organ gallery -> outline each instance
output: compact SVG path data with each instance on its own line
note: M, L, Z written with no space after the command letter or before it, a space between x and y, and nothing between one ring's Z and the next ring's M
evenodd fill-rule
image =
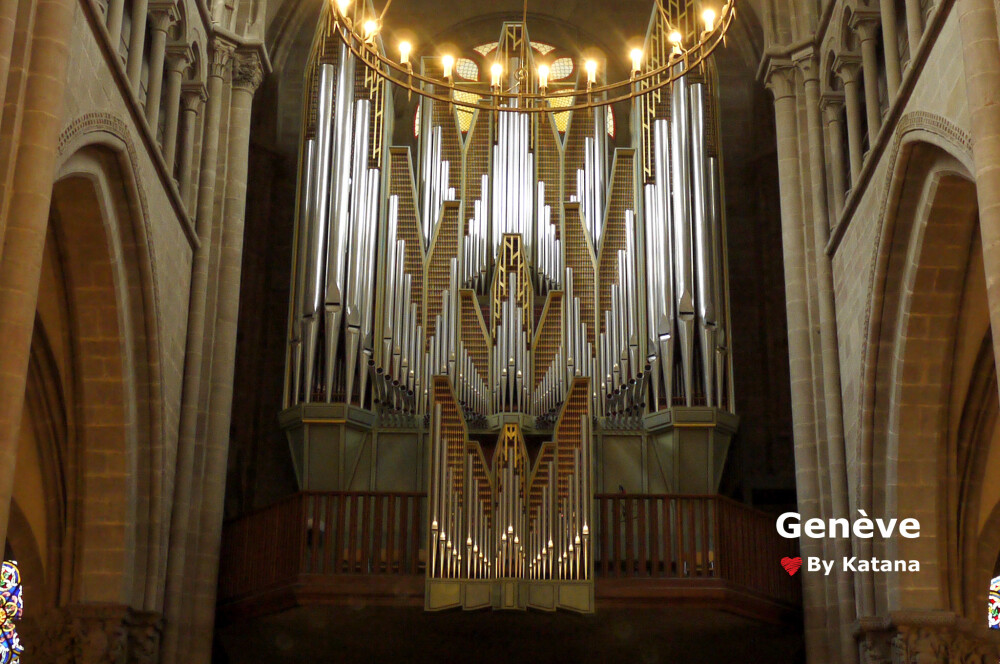
M715 493L736 419L733 406L724 204L715 71L708 46L683 49L712 35L714 17L695 16L695 8L653 7L648 34L624 87L607 89L594 59L554 79L548 58L523 22L503 22L497 40L468 55L411 56L409 43L403 48L408 79L419 80L415 150L392 145L392 76L376 73L389 47L356 18L365 11L345 5L326 14L313 44L299 172L294 280L289 327L285 424L303 490L342 490L350 480L341 464L361 438L387 435L412 442L430 493L426 608L538 608L593 612L593 506L595 476L614 486L623 482ZM635 121L629 148L610 148L616 92ZM618 439L635 441L660 461L600 456ZM445 92L434 89L434 77L460 86Z

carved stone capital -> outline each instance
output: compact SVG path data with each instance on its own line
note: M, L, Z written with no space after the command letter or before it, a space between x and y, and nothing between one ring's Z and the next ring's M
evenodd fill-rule
M876 10L857 9L851 17L850 27L857 32L861 41L872 41L877 39L878 32L880 25L880 12Z
M846 54L838 54L835 58L833 68L839 78L847 85L848 83L857 82L861 66L861 57L852 53Z
M839 120L839 114L845 103L845 97L843 92L827 92L822 95L820 101L821 108L828 122Z
M948 612L929 611L925 612L902 612L890 618L864 618L859 621L857 635L863 657L863 664L993 664L1000 659L1000 642L983 633L987 631L984 627L976 628L965 621Z
M767 72L765 76L765 85L772 93L776 102L780 99L793 96L795 91L796 73L797 68L792 61L784 60L772 60L769 64Z
M110 604L77 604L36 613L22 622L22 632L26 661L51 662L57 664L122 664L134 662L138 664L157 664L162 620L159 615L135 611L126 606Z
M802 74L803 77L806 82L819 81L819 59L815 51L814 47L810 46L796 52L792 56L792 61Z
M178 44L168 44L166 51L166 69L170 72L178 72L183 73L190 66L193 61L193 55L190 45L177 43Z
M201 104L207 100L207 91L203 83L188 82L182 85L181 103L183 111L191 111L195 113L199 113Z
M233 75L232 82L233 88L249 91L251 95L255 93L263 78L263 65L259 54L255 51L237 51L233 63Z
M236 45L226 39L219 37L215 37L212 42L209 61L209 76L213 76L222 78L236 50Z
M150 2L148 6L148 14L152 29L156 31L166 32L176 23L179 21L179 14L176 5L172 2Z

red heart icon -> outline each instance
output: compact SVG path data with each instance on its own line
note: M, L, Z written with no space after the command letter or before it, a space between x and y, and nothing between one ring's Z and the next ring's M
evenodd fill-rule
M800 557L793 558L787 557L783 557L780 562L781 565L790 576L794 576L801 567L802 565L802 558Z

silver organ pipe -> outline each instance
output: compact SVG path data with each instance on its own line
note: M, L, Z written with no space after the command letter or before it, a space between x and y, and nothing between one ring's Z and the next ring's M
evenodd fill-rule
M674 232L674 261L675 295L682 378L686 406L693 406L693 376L695 308L691 218L691 142L689 118L688 85L685 76L674 83L671 96L672 190L672 224Z
M308 190L312 195L310 210L315 217L310 224L309 242L311 249L307 255L305 301L302 320L304 328L305 358L304 395L307 400L311 400L314 389L314 381L319 333L319 319L326 265L324 259L328 238L330 165L332 146L334 86L336 78L334 65L324 64L319 67L316 139L316 166L313 172L314 181Z
M344 313L346 328L345 397L348 402L352 401L355 374L362 337L362 318L368 293L361 287L365 279L364 272L367 259L369 186L370 182L367 170L369 150L369 121L370 103L367 99L356 102L354 135L355 139L353 171L351 178L353 185L346 193L351 197L350 227L349 250L346 257L348 261ZM359 365L358 372L363 375Z
M334 131L332 149L332 195L329 201L329 243L328 247L325 304L325 392L327 402L332 401L333 395L336 363L342 330L345 283L345 269L347 237L350 231L349 212L353 139L352 128L355 60L345 45L341 47L334 115Z
M291 356L292 368L290 382L291 393L289 402L296 405L300 401L302 386L303 344L309 331L299 322L306 320L306 306L312 302L306 298L307 282L313 279L308 273L307 268L310 263L309 256L313 253L314 239L312 234L316 227L314 196L313 190L316 178L316 138L311 138L305 141L303 161L303 175L299 184L300 210L295 272L296 296L293 304L291 334L292 351Z
M708 184L713 177L709 170L711 166L706 156L706 146L703 84L697 83L690 86L690 116L692 140L691 162L692 168L693 197L692 201L696 274L696 314L702 364L702 389L709 407L714 406L715 397L713 386L715 382L716 316L715 256L712 229L715 220L710 216L714 211L714 184Z

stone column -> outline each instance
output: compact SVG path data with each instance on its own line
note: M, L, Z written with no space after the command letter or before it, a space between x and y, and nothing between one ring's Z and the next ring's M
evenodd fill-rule
M877 19L869 14L857 15L855 23L861 40L862 60L862 67L865 91L865 105L867 116L868 131L870 145L874 143L881 127L882 120L879 93L879 85L876 35L877 25Z
M47 229L69 56L68 42L72 36L73 16L76 5L75 0L38 0L33 31L33 52L28 66L21 127L4 236L3 258L0 262L0 368L0 542L6 537L31 342L34 326L43 253Z
M108 6L107 28L113 53L118 56L120 42L124 11L125 0L110 0Z
M141 71L143 59L146 33L148 0L132 0L131 29L130 33L127 63L127 75L131 86L138 96L141 80Z
M785 279L796 479L798 508L803 520L821 516L816 440L810 332L800 181L799 146L794 66L789 62L772 62L767 75L767 84L775 99L777 149L781 207L782 238ZM805 632L807 657L810 664L821 664L829 661L825 626L827 609L822 577L807 574L802 576ZM802 539L799 544L802 557L822 556L822 545L819 540Z
M879 4L883 39L883 50L885 62L888 95L890 107L897 94L901 80L899 51L896 20L895 2L891 0L881 0Z
M168 9L157 7L150 12L152 20L152 32L150 49L148 83L145 111L148 124L154 135L154 139L158 139L158 126L166 47L167 32L175 19L175 11L172 6Z
M998 40L998 16L993 0L957 0L956 7L962 40L967 92L970 113L977 194L991 324L994 330L1000 330L1000 44ZM994 334L993 341L996 360L1000 366L1000 334Z
M843 125L840 114L844 106L844 99L842 94L828 94L822 98L823 113L828 126L830 147L829 154L831 177L832 200L836 221L843 213L847 188L844 178Z
M190 63L190 49L185 46L168 48L166 69L167 73L165 117L162 145L163 155L169 172L173 175L173 170L177 145L177 135L180 111L180 103L184 73Z
M906 20L910 55L909 64L911 67L915 60L922 35L923 25L923 20L920 0L905 0Z
M823 125L820 106L820 87L817 58L810 49L797 55L796 61L800 68L804 82L808 135L809 168L810 172L814 246L820 327L820 335L827 446L827 457L833 518L850 518L845 444L844 437L838 332L831 261L826 251L830 226L827 216L826 183L823 144ZM836 572L837 594L839 605L840 662L851 664L858 662L858 649L854 640L853 629L856 613L853 577L839 565ZM848 538L834 539L833 547L837 560L851 558L851 544Z
M847 113L848 136L851 182L852 188L857 184L862 166L863 160L861 117L861 103L858 88L858 80L859 66L856 57L850 57L838 56L835 68L843 83Z
M18 0L0 0L0 109L4 108L4 103L11 60L18 8Z
M194 166L195 144L200 113L207 96L204 86L199 84L187 87L183 92L182 133L183 142L181 146L178 174L181 196L190 214L194 214Z
M212 44L203 137L202 159L195 217L199 243L193 262L189 309L176 468L175 497L171 522L165 597L165 625L162 654L164 664L180 661L180 621L191 603L183 595L186 565L196 552L187 550L186 544L191 524L197 525L197 515L192 519L192 492L196 435L198 424L198 410L202 397L200 392L203 349L202 345L206 316L206 301L208 286L208 261L211 251L212 228L215 221L215 192L220 130L223 108L225 77L235 46L228 41L217 37ZM185 171L190 177L191 167Z
M261 59L256 51L238 53L234 64L229 129L229 139L221 253L219 263L216 329L212 360L209 417L201 508L201 529L198 551L199 569L196 577L202 597L195 601L194 639L196 648L201 648L206 660L211 652L229 443L236 348L236 331L238 319L246 199L252 100L263 74Z

